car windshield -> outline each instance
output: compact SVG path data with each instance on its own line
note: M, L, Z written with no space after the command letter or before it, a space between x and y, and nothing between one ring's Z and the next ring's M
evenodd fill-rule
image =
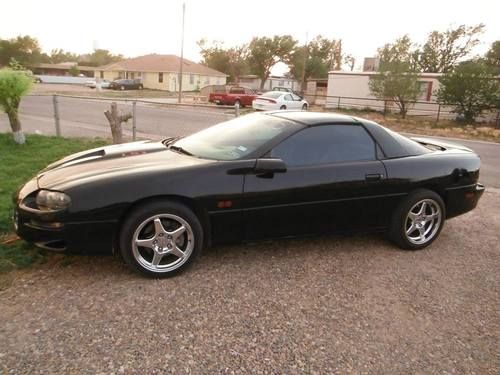
M276 99L284 95L284 93L279 91L269 91L271 92L267 92L261 95L263 97L273 98Z
M251 114L228 121L219 124L179 140L173 144L176 150L181 150L185 153L202 158L225 161L243 159L281 134L296 128L297 124L291 121L263 114Z

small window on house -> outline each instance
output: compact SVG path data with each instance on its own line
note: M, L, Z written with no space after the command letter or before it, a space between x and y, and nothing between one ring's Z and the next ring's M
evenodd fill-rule
M100 71L100 78L103 79L104 77L104 72L102 71Z
M130 74L130 78L133 79L135 78L135 76L134 72L131 72Z
M284 87L284 80L280 80L278 84L278 85L282 87L283 85Z
M191 74L190 77L190 83L191 85L194 84L194 75Z
M161 72L159 73L158 74L158 81L159 83L163 83L163 73Z

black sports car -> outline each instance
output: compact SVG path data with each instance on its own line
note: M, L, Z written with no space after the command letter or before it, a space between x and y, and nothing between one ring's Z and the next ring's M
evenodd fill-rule
M409 139L368 120L336 114L281 111L249 115L225 122L184 138L168 138L161 142L144 141L100 148L72 155L50 165L20 189L15 197L15 226L19 236L40 246L56 250L94 251L116 249L132 268L152 276L170 276L186 268L207 245L218 244L366 228L386 230L396 244L405 249L420 249L429 245L436 239L446 219L473 210L485 188L478 183L480 159L474 152L462 146L423 139Z

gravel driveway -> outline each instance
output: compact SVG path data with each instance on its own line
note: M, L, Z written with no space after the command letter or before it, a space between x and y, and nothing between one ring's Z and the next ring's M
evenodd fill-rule
M478 208L469 214L448 221L441 236L430 249L417 252L400 252L379 236L332 237L271 242L248 246L220 247L207 251L187 273L173 279L149 280L134 274L113 257L75 257L70 265L65 261L21 273L10 289L0 293L0 369L14 373L304 373L500 373L499 351L500 191L491 189L485 193Z

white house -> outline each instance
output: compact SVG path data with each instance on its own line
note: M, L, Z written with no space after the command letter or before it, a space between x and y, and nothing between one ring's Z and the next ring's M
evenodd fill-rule
M377 72L355 72L331 71L329 73L326 103L325 108L336 108L340 107L349 108L368 108L378 110L383 110L385 105L391 109L397 110L395 103L387 103L374 97L370 92L369 87L369 79ZM440 84L438 80L442 73L423 73L419 75L419 80L422 90L416 104L408 111L408 115L429 116L435 117L439 109L442 116L454 118L457 115L449 113L450 108L439 108L437 102L436 94Z

